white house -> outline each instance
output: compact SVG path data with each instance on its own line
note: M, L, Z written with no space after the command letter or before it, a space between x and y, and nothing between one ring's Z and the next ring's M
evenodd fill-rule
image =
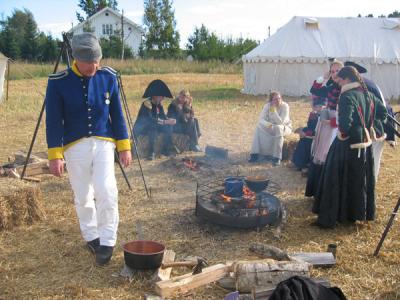
M400 19L396 18L313 18L296 16L269 38L242 58L244 69L244 92L250 94L268 94L270 90L278 90L285 95L294 96L309 95L309 91L314 79L324 74L329 69L328 58L336 58L343 61L353 61L365 67L368 71L365 75L379 85L385 97L400 98Z
M115 33L115 31L124 32L124 43L131 48L134 54L137 55L139 50L139 48L144 32L143 28L127 18L123 15L123 28L121 27L122 15L118 12L108 7L106 7L96 13L83 22L73 27L68 33L78 34L83 32L86 26L90 26L98 38L107 38Z

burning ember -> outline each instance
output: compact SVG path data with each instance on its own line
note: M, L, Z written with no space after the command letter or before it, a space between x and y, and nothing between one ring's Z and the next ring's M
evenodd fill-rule
M184 163L185 167L186 167L193 171L197 171L199 170L199 166L198 163L193 160L189 158L182 158L182 162Z
M243 189L243 194L242 198L246 201L247 201L246 208L253 208L256 202L256 193L252 191L246 186L244 186ZM232 202L232 197L228 196L223 193L221 193L220 196L223 201L228 203Z

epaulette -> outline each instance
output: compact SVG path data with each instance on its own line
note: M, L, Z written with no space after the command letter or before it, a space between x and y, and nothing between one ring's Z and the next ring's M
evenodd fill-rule
M100 68L100 70L108 72L115 76L117 76L118 72L112 68L108 66L104 66Z
M68 69L52 74L49 75L49 80L53 80L60 79L67 76L68 74Z
M151 109L152 109L152 105L151 101L147 99L147 100L144 101L143 104L146 108Z

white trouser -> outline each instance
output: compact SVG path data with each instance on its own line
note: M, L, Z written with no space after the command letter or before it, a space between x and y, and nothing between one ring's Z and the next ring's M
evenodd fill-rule
M92 137L83 139L66 150L64 154L70 181L74 194L75 205L83 237L86 241L90 241L99 237L101 245L110 246L114 246L116 242L119 218L118 211L118 193L114 170L114 153L115 145L111 142Z
M382 153L383 153L384 141L373 141L372 144L372 152L374 160L374 167L375 179L377 182L380 169L380 164Z

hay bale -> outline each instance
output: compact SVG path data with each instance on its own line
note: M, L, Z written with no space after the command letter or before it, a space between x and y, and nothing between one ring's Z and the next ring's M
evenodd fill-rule
M172 137L173 143L179 150L181 152L188 151L190 146L190 139L188 135L173 133ZM138 151L140 156L143 157L147 156L149 151L149 144L147 136L142 135L137 138L138 142L137 143ZM158 135L157 138L154 149L155 154L158 155L161 153L162 137L162 135Z
M9 229L24 224L33 224L34 222L43 219L44 215L40 200L41 198L41 193L39 185L21 180L12 178L2 177L0 180L0 229Z
M296 134L291 134L287 136L286 136L284 140L282 151L282 160L291 160L299 140L299 136Z

